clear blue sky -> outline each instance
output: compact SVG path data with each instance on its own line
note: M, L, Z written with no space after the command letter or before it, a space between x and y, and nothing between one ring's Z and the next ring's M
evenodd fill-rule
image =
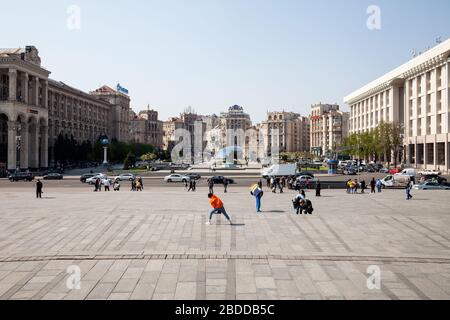
M105 84L114 86L119 82L130 91L133 110L145 109L148 103L159 112L162 119L179 114L189 104L199 113L218 113L235 104L241 105L251 114L253 122L260 122L265 116L266 111L283 109L308 114L310 105L319 102L342 103L344 96L411 58L411 49L423 50L428 46L434 46L436 37L441 36L443 41L450 37L450 0L371 0L290 1L286 0L131 0L127 1L99 0L70 0L10 1L0 0L1 15L0 24L0 47L21 47L30 44L38 47L44 66L52 72L51 77L87 91ZM368 15L365 10L373 3L381 8L381 31L370 31L366 26ZM81 29L73 32L66 27L67 7L74 4L81 8Z

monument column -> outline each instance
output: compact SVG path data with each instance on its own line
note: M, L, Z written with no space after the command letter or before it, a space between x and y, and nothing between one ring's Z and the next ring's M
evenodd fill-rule
M15 69L9 69L9 74L8 72L9 78L9 96L8 100L11 101L16 101L17 99L17 70Z
M8 163L7 167L9 171L13 171L16 170L16 134L17 126L16 122L12 121L8 121L7 125L8 127L8 151L7 149L8 155Z
M29 165L28 153L29 151L29 142L28 144L29 138L29 133L28 124L21 124L21 129L20 134L21 138L20 149L20 168L23 169L28 169Z

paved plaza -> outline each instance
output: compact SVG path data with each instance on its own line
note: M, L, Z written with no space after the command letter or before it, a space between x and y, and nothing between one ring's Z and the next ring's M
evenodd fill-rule
M254 201L246 187L231 187L229 193L223 195L221 186L217 190L235 224L230 227L223 217L215 217L211 226L205 225L210 207L206 195L207 189L202 187L195 193L186 193L182 187L150 188L142 192L108 192L94 193L90 187L58 188L55 184L46 189L42 200L34 199L33 189L13 184L0 186L0 299L284 299L450 299L450 192L441 191L415 192L415 198L407 203L403 190L387 190L381 194L347 195L344 190L324 190L322 198L316 199L311 191L307 195L314 201L315 213L311 216L298 216L293 213L291 201L293 192L275 195L266 191L263 200L263 214L255 214ZM368 267L374 265L381 269L381 289L370 290L367 285ZM67 271L71 265L81 269L81 289L69 289L66 282L71 275Z

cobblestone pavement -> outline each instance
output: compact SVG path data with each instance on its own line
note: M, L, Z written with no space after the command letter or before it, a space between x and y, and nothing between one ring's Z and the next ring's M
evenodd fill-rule
M200 188L197 193L186 193L182 187L146 190L142 192L96 193L84 188L46 188L44 200L35 200L29 189L2 189L0 195L0 299L450 299L450 192L441 191L415 192L415 198L407 203L403 190L393 190L374 195L348 195L343 191L325 191L319 200L309 194L316 208L313 216L298 216L293 213L291 199L295 195L290 192L280 195L267 192L263 199L263 214L256 214L249 188L231 187L229 193L223 195L222 188L217 190L236 225L230 227L221 215L215 217L211 226L205 225L209 205L205 188ZM381 288L373 290L367 288L368 266L377 265L381 271ZM71 277L67 270L72 265L81 269L81 289L68 289L67 282Z

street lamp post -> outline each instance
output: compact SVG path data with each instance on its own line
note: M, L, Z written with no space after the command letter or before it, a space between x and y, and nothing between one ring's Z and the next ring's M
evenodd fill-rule
M16 171L20 171L20 161L21 145L21 125L19 124L17 128L17 131L20 135L17 135L16 138Z

